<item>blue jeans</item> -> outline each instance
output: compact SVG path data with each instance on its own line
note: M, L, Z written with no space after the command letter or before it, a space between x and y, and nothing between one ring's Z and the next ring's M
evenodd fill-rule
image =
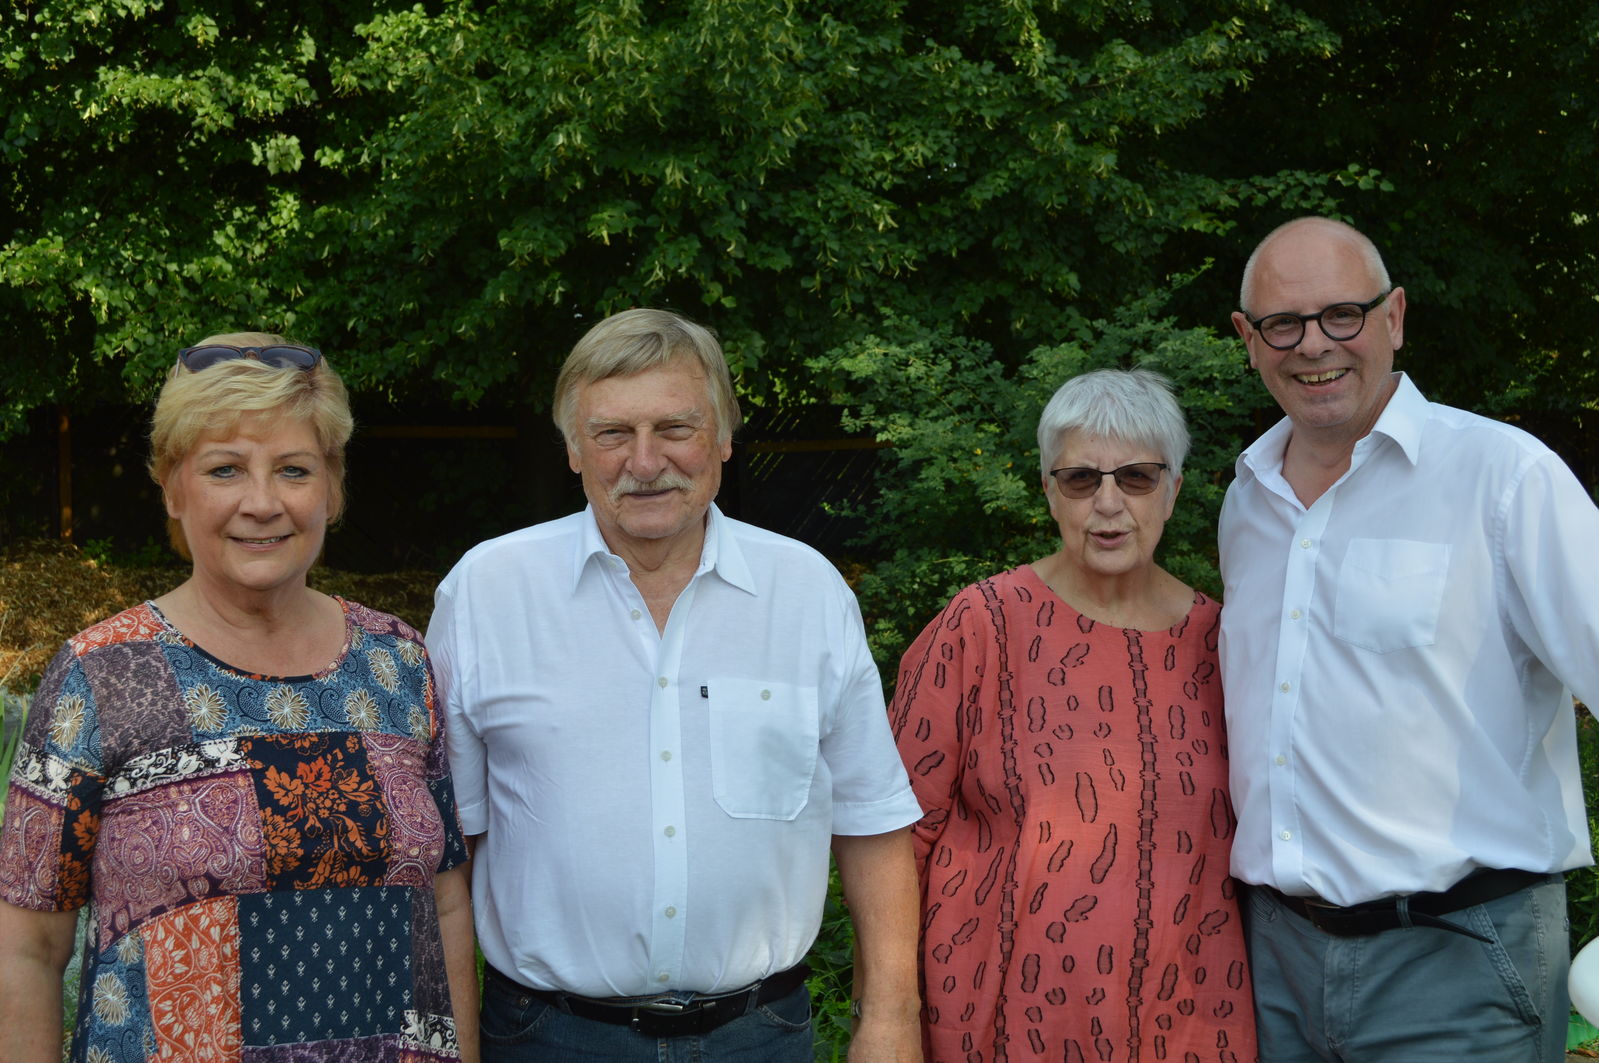
M623 1026L577 1017L490 976L484 983L481 1022L482 1058L485 1063L811 1063L813 1051L808 990L802 985L786 996L765 1005L753 1006L747 1013L705 1034L663 1038L648 1037ZM689 1000L693 994L675 994Z
M1417 926L1361 937L1337 937L1318 930L1263 889L1250 888L1246 910L1247 939L1254 988L1261 1063L1548 1063L1563 1062L1569 1006L1566 985L1569 951L1564 879L1558 875L1505 896L1444 917L1491 940L1486 944L1447 930Z

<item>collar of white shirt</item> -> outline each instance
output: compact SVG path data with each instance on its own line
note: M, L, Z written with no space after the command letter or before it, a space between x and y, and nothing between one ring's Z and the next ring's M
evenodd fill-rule
M758 597L758 588L736 536L726 533L727 519L713 502L707 513L705 535L696 576L711 572L728 584ZM585 508L581 539L573 556L572 589L575 594L584 575L593 565L614 564L623 561L610 551L599 528L591 505Z
M1423 434L1431 404L1404 372L1396 372L1399 384L1369 434L1357 443L1356 457L1376 443L1380 437L1393 440L1413 465L1419 462ZM1285 416L1239 455L1234 468L1238 476L1264 480L1280 480L1285 452L1292 430L1291 420Z

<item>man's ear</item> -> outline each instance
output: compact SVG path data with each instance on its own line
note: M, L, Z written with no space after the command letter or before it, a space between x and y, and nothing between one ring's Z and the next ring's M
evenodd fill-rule
M1402 346L1404 330L1403 328L1406 305L1405 293L1403 287L1394 287L1384 304L1387 314L1388 329L1392 342L1392 347L1396 351Z
M1231 320L1238 334L1245 344L1249 364L1252 369L1258 369L1250 340L1254 330L1245 314L1239 311L1234 311L1231 315Z

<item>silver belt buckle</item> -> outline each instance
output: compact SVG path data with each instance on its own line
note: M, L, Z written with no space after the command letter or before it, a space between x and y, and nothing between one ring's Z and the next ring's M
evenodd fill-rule
M688 1006L686 1002L667 997L660 997L634 1005L637 1009L659 1014L677 1014L683 1012Z

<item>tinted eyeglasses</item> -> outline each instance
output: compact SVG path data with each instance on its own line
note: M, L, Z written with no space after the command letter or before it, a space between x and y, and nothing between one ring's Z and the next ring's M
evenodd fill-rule
M1159 483L1162 472L1168 468L1167 463L1141 462L1126 465L1107 471L1084 467L1065 467L1051 470L1061 494L1070 498L1086 498L1097 494L1105 476L1113 477L1119 489L1127 495L1141 495L1151 493Z
M178 353L178 359L190 371L197 372L223 361L250 358L278 368L296 368L307 371L315 367L322 358L321 352L313 348L286 344L261 347L243 347L215 344L210 344L181 349Z
M1307 322L1317 321L1325 337L1337 341L1346 341L1354 338L1362 331L1367 314L1386 300L1390 292L1385 292L1365 303L1348 302L1329 305L1316 314L1305 315L1287 312L1266 315L1259 319L1252 319L1245 315L1251 326L1259 332L1266 344L1274 349L1287 350L1297 346L1303 337Z

